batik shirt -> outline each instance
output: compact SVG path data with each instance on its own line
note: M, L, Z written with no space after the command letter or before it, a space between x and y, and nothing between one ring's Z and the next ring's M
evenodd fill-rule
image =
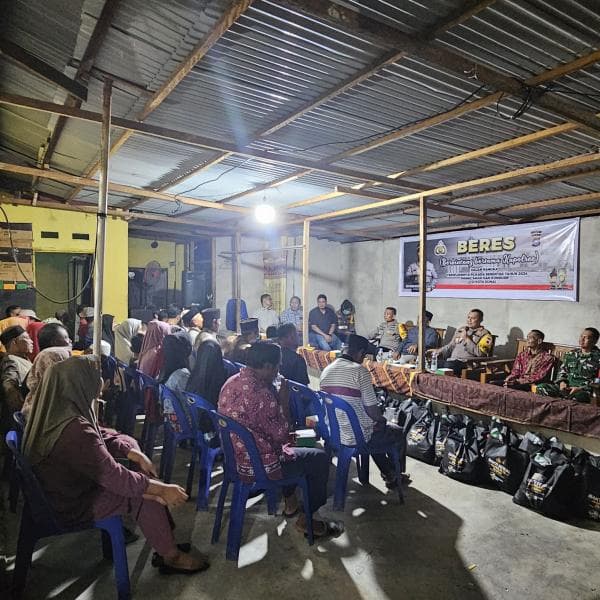
M528 348L517 355L509 376L510 380L519 380L520 383L527 384L537 383L543 381L549 374L554 364L555 360L554 356L549 352L545 351L538 352L537 354L532 354Z
M283 447L287 444L289 437L289 427L274 388L257 378L253 369L246 367L226 381L221 391L218 403L220 413L233 419L251 431L253 435L263 464L269 479L282 479L281 460L293 459L293 452L287 452ZM234 434L233 443L238 472L245 481L254 480L254 470L244 444Z
M570 352L565 355L555 383L566 382L569 387L581 387L586 391L590 391L589 386L598 375L600 368L600 350L595 346L589 353L585 353L579 348Z

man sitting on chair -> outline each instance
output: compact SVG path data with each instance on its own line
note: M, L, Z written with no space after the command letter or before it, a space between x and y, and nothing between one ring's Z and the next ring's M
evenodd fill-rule
M218 405L220 413L233 419L251 431L253 435L268 478L273 480L303 475L307 478L309 496L308 503L296 522L296 528L305 534L307 518L312 518L318 509L326 503L329 462L327 453L321 448L289 447L289 406L287 402L287 384L284 379L279 393L273 385L281 360L281 353L278 345L268 342L255 342L246 352L246 367L226 381L220 393ZM243 480L252 481L254 475L248 454L242 444L234 443L238 473ZM299 512L299 506L292 487L283 489L285 501L284 515L290 517ZM313 518L313 529L315 537L332 533L328 523Z
M369 339L376 345L378 349L380 348L385 352L394 351L400 342L400 336L398 330L398 323L396 317L396 308L389 306L384 309L384 321L379 324L376 329L369 334Z
M418 351L419 325L409 329L407 335L404 340L400 341L394 356L399 356L401 364L412 363L416 361ZM425 311L425 347L426 351L437 347L440 341L438 333L434 328L429 326L430 322L433 317L432 312Z
M341 342L335 333L337 326L337 318L335 313L327 304L327 298L324 294L320 294L317 299L317 306L310 311L309 316L309 343L313 346L325 351L338 350L341 348Z
M532 384L536 384L544 381L549 374L553 366L555 361L554 357L544 344L544 339L545 335L542 331L533 329L527 335L527 348L518 354L513 364L511 372L506 378L503 383L503 386L521 390L529 391Z
M483 312L479 309L472 309L467 315L467 324L461 327L456 331L454 339L449 343L438 349L427 350L428 354L437 353L442 359L446 359L445 364L446 367L452 369L456 376L460 376L463 369L467 367L467 360L489 356L491 352L493 341L492 336L488 330L481 325L483 318Z
M590 327L583 330L579 339L580 348L567 353L564 357L557 379L552 383L542 383L537 386L536 391L540 395L572 399L581 402L589 403L591 398L591 391L590 384L599 376L600 364L600 350L596 345L600 337L600 333L596 328Z
M348 351L325 368L321 375L320 390L343 399L354 409L368 447L380 447L387 444L397 444L402 457L405 443L405 436L400 427L387 422L380 411L368 369L362 365L365 355L375 353L375 348L366 338L356 335L349 335ZM388 488L395 488L398 484L395 474L395 468L389 455L377 453L372 455ZM350 423L346 416L338 412L338 421L340 429L340 439L342 444L351 446L357 443Z
M309 377L307 371L307 366L303 357L297 353L298 341L298 336L296 328L293 323L286 323L279 327L277 333L278 342L281 348L282 360L279 371L281 375L287 379L305 385L309 385Z

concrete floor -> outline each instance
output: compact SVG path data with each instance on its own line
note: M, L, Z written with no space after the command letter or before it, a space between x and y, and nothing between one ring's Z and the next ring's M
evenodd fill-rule
M400 506L394 494L384 492L384 485L373 467L371 485L363 487L353 478L344 515L332 512L330 502L322 514L345 521L346 531L342 536L309 547L303 537L282 517L268 517L264 501L258 500L248 509L239 565L225 560L225 529L219 545L209 545L214 512L196 513L192 501L175 513L178 541L191 541L212 556L212 565L208 572L192 576L161 576L150 565L151 551L142 539L128 547L133 598L262 600L266 598L291 599L318 598L351 600L356 599L524 600L569 599L587 600L600 599L600 570L598 566L599 527L587 522L568 524L552 521L512 503L511 497L501 492L467 486L440 475L435 468L409 459L408 470L414 479L406 494L406 505ZM28 582L26 599L107 599L115 597L111 565L101 560L98 534L84 533L52 540L39 546ZM5 541L10 571L18 519L3 512ZM185 451L180 450L178 459L185 460ZM178 470L183 481L183 461Z

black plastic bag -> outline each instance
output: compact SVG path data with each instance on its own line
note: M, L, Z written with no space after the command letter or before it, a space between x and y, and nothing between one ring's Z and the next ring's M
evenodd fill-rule
M513 498L515 503L528 507L540 512L549 517L562 520L568 519L573 513L573 506L575 497L574 480L574 469L567 456L562 445L553 437L549 442L546 450L539 452L531 459L523 480Z
M441 473L465 483L480 484L487 480L487 472L482 452L486 437L486 431L484 427L475 425L472 421L460 429L452 428L448 434L439 469Z
M445 413L440 416L435 442L435 465L440 463L445 449L446 441L450 432L454 429L459 429L467 425L473 421L469 416L461 414L455 414Z
M430 464L434 464L435 460L435 451L436 437L439 421L439 416L433 412L430 401L425 405L425 411L415 422L408 431L406 438L406 451L407 455Z
M521 440L508 426L498 419L492 419L491 427L486 442L483 454L491 482L504 492L514 495L522 481L530 459L529 453L519 449Z
M582 518L587 518L596 521L600 521L600 456L591 455L584 450L579 448L573 448L571 463L574 469L574 482L575 496L573 506L573 511L575 515Z
M418 402L410 398L403 400L396 400L391 402L384 410L384 416L386 420L397 425L402 428L404 432L407 432L416 420L422 415L425 410L425 406L423 402Z
M524 451L531 457L542 451L548 446L549 442L544 436L538 433L528 432L523 436L517 449Z

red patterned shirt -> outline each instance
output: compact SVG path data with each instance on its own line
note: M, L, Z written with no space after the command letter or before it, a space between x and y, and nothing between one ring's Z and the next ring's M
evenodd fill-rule
M280 460L293 459L293 455L287 454L285 446L288 441L289 427L273 387L257 378L254 369L247 367L226 381L220 393L218 404L219 412L233 419L251 431L253 435L264 466L269 479L282 479ZM245 447L237 437L233 436L234 448L239 475L245 480L251 482L254 478L254 471Z
M520 383L528 384L529 383L538 383L545 380L554 365L555 359L551 352L543 351L531 355L530 349L527 349L518 354L513 364L512 370L507 380L509 381L518 379Z

